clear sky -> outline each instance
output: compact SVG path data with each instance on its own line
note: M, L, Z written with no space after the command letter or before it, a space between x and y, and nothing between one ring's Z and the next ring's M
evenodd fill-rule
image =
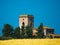
M30 14L34 15L34 26L35 28L39 26L41 21L42 23L43 21L44 26L46 26L51 27L55 29L55 33L58 34L60 34L60 0L0 0L0 36L2 33L2 29L5 23L6 24L7 23L13 26L14 28L18 26L19 24L18 25L19 20L19 16L22 14Z

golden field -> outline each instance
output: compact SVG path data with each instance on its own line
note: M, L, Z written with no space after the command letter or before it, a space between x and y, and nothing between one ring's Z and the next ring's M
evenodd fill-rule
M60 39L13 39L11 40L0 40L0 45L60 45Z

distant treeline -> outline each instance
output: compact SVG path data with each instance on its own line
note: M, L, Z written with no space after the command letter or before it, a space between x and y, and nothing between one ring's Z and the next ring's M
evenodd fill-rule
M18 38L22 39L27 38L33 38L31 39L36 38L44 38L45 36L44 37L44 33L43 29L44 31L43 27L43 23L40 23L40 24L37 29L38 33L37 32L37 36L33 36L32 33L33 35L32 28L28 26L25 27L23 24L20 30L20 27L16 27L14 30L13 26L12 26L9 24L5 24L2 30L2 36L0 36L0 40L9 39L14 39L12 38L16 39L20 39Z

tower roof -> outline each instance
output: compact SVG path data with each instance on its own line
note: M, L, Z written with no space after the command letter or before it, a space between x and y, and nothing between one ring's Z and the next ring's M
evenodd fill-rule
M35 17L32 15L27 14L23 14L19 16L19 18L24 17Z

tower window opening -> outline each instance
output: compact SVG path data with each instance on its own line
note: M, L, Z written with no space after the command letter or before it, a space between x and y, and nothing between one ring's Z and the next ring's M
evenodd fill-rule
M23 20L24 20L24 19L23 18Z
M24 26L25 24L23 21L22 25Z

